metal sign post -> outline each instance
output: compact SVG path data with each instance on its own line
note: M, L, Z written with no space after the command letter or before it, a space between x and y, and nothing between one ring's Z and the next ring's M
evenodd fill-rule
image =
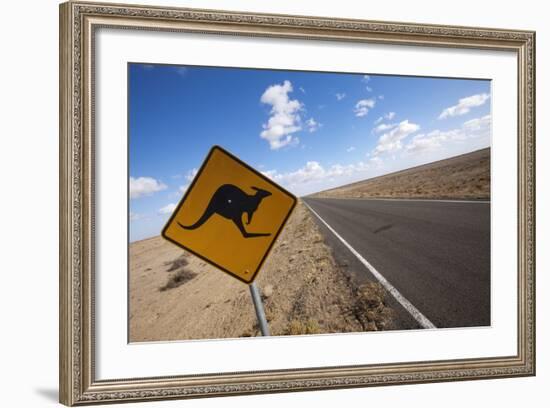
M253 282L281 232L297 203L297 198L257 170L251 167L219 146L213 146L197 174L162 231L162 237L204 260L215 267L248 284L262 336L270 336L268 325L259 289Z
M270 336L269 328L267 322L259 289L253 281L249 286L250 291L253 301L261 332L263 336Z

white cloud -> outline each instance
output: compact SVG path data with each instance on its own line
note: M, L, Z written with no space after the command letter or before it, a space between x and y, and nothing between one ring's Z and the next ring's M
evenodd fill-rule
M184 175L180 174L172 175L171 178L176 179L180 179L184 176L187 181L192 181L198 172L198 170L197 168L193 168L185 173Z
M294 185L293 184L308 182L312 180L319 179L323 178L325 174L324 168L316 161L308 161L305 166L293 172L288 173L281 175L279 175L279 179L286 184Z
M357 149L353 146L351 146L347 148L346 151L347 153L348 151L348 153L356 150Z
M378 96L378 99L383 100L384 100L384 94L383 96L382 94Z
M284 173L280 173L275 170L272 170L262 173L276 182L284 185L290 188L302 187L307 184L323 181L330 180L344 176L350 176L356 173L365 171L370 168L369 164L361 161L357 163L345 165L335 164L327 168L323 167L318 161L308 161L304 166L294 171Z
M385 115L379 117L374 123L374 124L378 124L384 120L384 119L388 120L392 120L395 117L396 113L394 112L390 112Z
M309 118L306 122L306 126L307 126L309 133L314 132L320 128L321 126L322 128L322 124L316 121L312 118Z
M292 134L302 129L301 128L299 112L302 108L302 104L297 99L291 100L288 95L293 89L291 82L286 79L283 84L276 84L268 87L262 95L260 101L265 104L271 105L271 116L266 124L262 125L264 130L260 133L260 137L268 141L271 149L276 150L290 144L295 139Z
M190 185L191 184L186 184L184 185L183 185L179 187L179 191L182 193L185 193L189 187Z
M372 99L363 99L358 101L355 106L354 112L356 117L362 117L367 115L369 111L369 109L372 109L375 105L375 100L371 98Z
M456 138L458 134L456 130L443 132L436 130L427 134L423 134L417 135L405 146L407 152L418 152L431 151L436 150L441 147L441 144L447 140Z
M456 105L447 108L443 110L441 114L439 115L439 119L445 119L445 118L463 115L469 112L471 108L477 107L483 105L490 97L490 95L486 93L482 93L463 98L460 99Z
M369 83L371 79L372 78L368 75L364 75L362 78L362 82L367 83ZM367 92L371 92L373 91L372 87L371 87L367 85L366 88Z
M174 203L170 203L163 207L158 210L158 213L161 215L171 214L176 208L178 206Z
M379 167L382 165L383 161L381 158L376 156L369 159L369 163L372 163L374 166Z
M373 129L374 132L376 133L380 133L388 130L393 128L398 125L396 124L386 124L382 123Z
M391 130L381 135L375 148L372 153L374 157L382 153L394 152L403 148L402 141L403 139L419 130L420 126L407 120L405 120L394 126L393 125Z
M354 174L366 171L370 168L369 164L361 161L356 163L346 165L342 165L338 164L333 165L328 169L327 174L329 178L333 178L341 176L350 176Z
M300 85L299 89L303 94L307 94L306 93L305 89L301 86Z
M469 120L463 123L463 127L465 131L472 132L489 132L491 123L491 115L486 115L479 118Z
M130 177L130 198L133 199L151 195L156 192L164 190L168 187L161 182L153 178L149 177L140 177L138 178Z
M464 122L460 128L445 131L435 130L426 134L418 134L404 147L408 153L413 153L428 152L438 150L450 143L462 143L469 139L476 139L481 140L486 145L490 139L491 116L487 115L482 117L474 119Z
M198 169L196 168L192 168L194 169L189 170L186 174L185 178L190 182L193 180L198 172Z
M337 101L340 101L346 97L346 93L337 93L335 94Z
M348 164L333 164L329 166L324 166L318 161L312 160L307 162L301 167L295 170L286 172L279 172L275 169L261 172L267 177L298 195L307 194L343 185L378 175L386 169L386 163L379 157L375 157L364 160Z
M132 212L130 210L129 218L131 222L139 220L143 218L143 215L138 213Z
M187 68L185 67L176 67L175 70L177 74L181 76L185 76L187 73Z
M266 171L261 171L262 174L270 179L275 181L275 178L277 174L277 171L275 170L268 170Z

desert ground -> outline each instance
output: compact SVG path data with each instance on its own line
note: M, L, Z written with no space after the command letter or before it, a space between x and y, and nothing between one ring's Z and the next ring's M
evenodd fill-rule
M260 335L248 286L211 266L195 256L168 242L159 236L130 244L129 305L129 342L136 342L248 337ZM261 291L271 335L290 335L368 331L392 329L393 310L386 303L387 294L379 284L371 282L357 284L352 276L346 273L346 265L337 265L309 211L299 202L256 280Z
M419 198L442 199L490 199L490 147L462 155L389 174L365 180L313 194L310 197L329 198Z

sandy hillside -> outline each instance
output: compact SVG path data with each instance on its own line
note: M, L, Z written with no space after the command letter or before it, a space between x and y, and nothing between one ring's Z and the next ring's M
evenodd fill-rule
M481 150L447 159L362 181L317 193L312 197L341 198L360 198L367 197L390 198L413 198L490 199L490 147Z
M247 285L205 263L201 260L159 237L130 244L130 342L215 338L227 338L259 335L255 314ZM261 290L272 335L328 333L386 329L391 328L392 310L384 305L384 290L378 284L369 284L358 288L335 262L308 210L300 202L256 280Z

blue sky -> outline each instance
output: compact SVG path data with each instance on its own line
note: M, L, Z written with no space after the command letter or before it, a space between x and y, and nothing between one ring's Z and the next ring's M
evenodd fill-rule
M490 98L491 81L439 78L245 69L139 64L130 64L128 69L129 101L129 145L130 241L157 236L213 144L220 145L299 196L490 146L491 115Z

